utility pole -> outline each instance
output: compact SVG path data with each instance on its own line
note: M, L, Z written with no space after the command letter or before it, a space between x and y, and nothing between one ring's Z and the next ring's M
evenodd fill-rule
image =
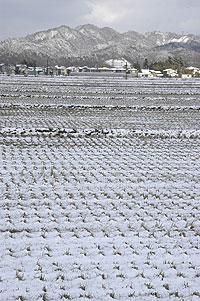
M47 65L46 70L47 76L48 74L49 62L48 55L47 57L47 64L46 67Z
M126 73L125 78L128 79L128 65L126 61L125 67L125 71Z

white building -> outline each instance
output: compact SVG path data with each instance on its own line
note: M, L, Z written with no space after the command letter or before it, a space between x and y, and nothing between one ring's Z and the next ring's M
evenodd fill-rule
M195 67L191 66L189 67L185 68L189 71L194 75L200 73L200 68Z
M153 77L153 76L150 70L148 69L141 69L141 72L138 73L138 76L141 77Z
M131 67L131 63L126 60L127 59L122 58L120 59L110 59L105 61L105 64L109 66L117 69L121 69L125 68L126 69L130 69Z
M155 77L163 77L163 73L160 71L150 70L151 74Z
M192 78L192 74L181 74L181 78L186 78L184 79L191 78Z
M55 75L59 75L66 76L67 74L67 68L64 66L60 66L56 65L55 67L54 65L54 70L53 70Z
M171 69L167 69L163 70L163 73L164 77L178 77L178 73L177 70Z

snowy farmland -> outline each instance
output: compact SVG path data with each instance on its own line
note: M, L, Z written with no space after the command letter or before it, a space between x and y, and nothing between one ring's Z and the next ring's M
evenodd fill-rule
M139 79L79 77L54 78L40 77L0 76L0 260L0 300L118 300L122 301L129 300L200 300L200 253L199 248L200 238L200 80L160 79Z

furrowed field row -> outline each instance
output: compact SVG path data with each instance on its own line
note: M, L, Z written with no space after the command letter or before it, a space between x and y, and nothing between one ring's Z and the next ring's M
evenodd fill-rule
M200 123L199 98L200 80L138 79L81 77L64 77L56 78L40 77L0 76L0 240L0 295L2 300L90 300L151 301L160 298L164 300L199 300L200 294L199 288L200 270L199 256L200 230L200 155Z

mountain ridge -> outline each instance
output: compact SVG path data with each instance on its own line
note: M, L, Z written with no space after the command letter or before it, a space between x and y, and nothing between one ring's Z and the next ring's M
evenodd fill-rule
M175 33L168 32L164 33L159 31L149 32L143 34L132 30L121 33L109 27L100 28L92 24L84 24L74 28L64 25L46 30L39 31L20 38L8 38L0 43L0 62L11 63L19 63L24 60L34 62L38 65L45 65L47 60L51 63L69 65L70 63L89 64L102 64L106 59L124 57L131 62L138 62L142 63L146 57L150 62L164 60L169 56L174 57L182 57L184 61L187 65L200 65L200 36L191 34L186 35L182 35Z

